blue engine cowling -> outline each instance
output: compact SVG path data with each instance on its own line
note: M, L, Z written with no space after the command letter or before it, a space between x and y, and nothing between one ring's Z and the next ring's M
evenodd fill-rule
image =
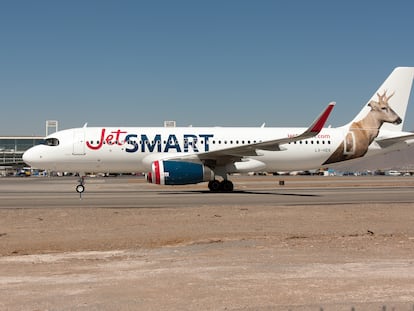
M154 161L152 164L151 171L147 175L147 181L151 183L163 185L179 185L194 184L202 182L211 180L212 173L210 169L199 163L187 162L181 161L161 160L159 161Z

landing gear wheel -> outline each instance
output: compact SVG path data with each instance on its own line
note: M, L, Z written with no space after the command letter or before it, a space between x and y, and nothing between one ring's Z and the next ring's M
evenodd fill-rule
M83 193L85 189L84 185L80 184L76 186L76 190L79 194Z
M208 188L209 188L211 192L216 192L220 191L221 185L221 183L217 180L213 180L208 183Z
M78 184L75 189L76 189L76 192L79 193L79 198L82 199L82 194L85 190L85 185L84 187L85 181L85 173L81 172L79 175Z
M229 180L224 180L220 182L217 180L213 180L209 182L208 187L209 188L211 192L232 192L234 188L233 183Z
M224 192L232 192L234 188L233 183L229 180L224 180L220 183L221 189Z

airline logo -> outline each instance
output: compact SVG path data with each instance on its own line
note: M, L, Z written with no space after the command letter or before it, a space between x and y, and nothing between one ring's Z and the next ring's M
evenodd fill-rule
M120 129L114 131L110 131L105 128L101 130L100 138L95 141L94 139L86 141L86 146L92 150L99 150L105 145L113 145L126 146L125 151L129 153L140 152L162 152L166 153L173 149L176 152L182 152L186 153L191 152L208 152L210 146L209 139L215 136L212 134L183 134L180 138L175 134L169 134L167 138L161 134L157 134L150 136L146 134L141 134L129 133Z

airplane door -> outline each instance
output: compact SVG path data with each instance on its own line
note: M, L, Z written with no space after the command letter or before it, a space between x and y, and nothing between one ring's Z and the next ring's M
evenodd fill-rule
M85 155L85 130L83 129L79 129L74 131L73 144L73 155Z

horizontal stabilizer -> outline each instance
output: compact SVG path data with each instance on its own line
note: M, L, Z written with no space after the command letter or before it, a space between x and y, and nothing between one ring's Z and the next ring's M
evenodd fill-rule
M389 138L383 139L379 139L375 140L381 148L387 148L395 144L403 142L413 141L414 139L414 134L410 134L408 135L400 136Z

